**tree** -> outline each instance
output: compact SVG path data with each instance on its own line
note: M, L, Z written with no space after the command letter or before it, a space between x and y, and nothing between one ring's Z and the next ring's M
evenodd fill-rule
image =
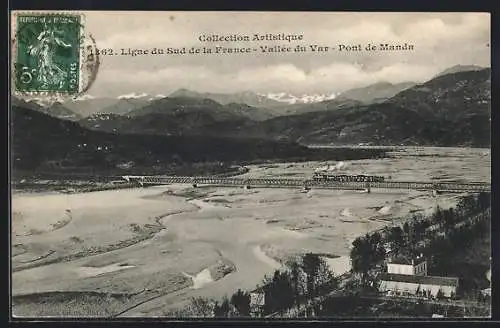
M289 264L290 270L291 283L294 295L294 305L296 306L297 312L300 312L300 306L304 299L305 289L305 275L300 265L297 261L293 261Z
M350 255L352 266L352 270L357 273L361 274L361 283L364 287L365 284L366 276L371 266L369 252L369 245L365 238L361 237L357 238L353 241L353 247L351 250Z
M381 236L379 232L373 232L375 233L371 234L369 240L372 251L373 261L378 263L379 262L383 260L385 256L385 249L383 246L382 240Z
M236 293L232 295L230 303L234 306L239 316L244 316L249 317L250 315L250 295L248 292L244 292L239 289Z
M335 289L338 288L338 279L334 275L330 269L329 265L324 259L320 257L319 260L319 266L315 282L315 296L323 296Z
M357 238L353 242L353 247L351 250L350 255L352 266L353 271L361 275L361 283L363 287L367 287L368 278L368 274L370 270L377 264L376 259L379 257L376 255L377 251L374 246L370 241L369 235L365 235L367 236Z
M196 297L198 298L192 298L191 301L190 308L193 316L210 317L214 316L214 307L212 302L208 300L201 297Z
M480 210L484 210L491 206L491 202L490 193L484 192L480 192L477 197L478 206Z
M410 233L409 232L409 226L408 222L404 222L403 227L403 232L406 234Z
M443 214L441 209L439 205L438 205L435 210L432 216L431 222L433 223L431 224L437 224L441 223L443 218Z
M281 272L280 270L276 270L272 279L270 280L266 278L263 289L265 294L264 314L268 314L278 312L282 313L293 306L293 299L294 293L289 273L287 272Z
M469 195L462 197L457 204L456 209L461 213L462 217L466 217L474 213L477 208L477 203L476 199L474 195Z
M320 266L320 257L312 253L308 253L303 256L302 262L302 268L306 275L306 288L307 298L311 299L317 296L316 293L316 287L317 289L316 281L318 274Z
M406 245L405 244L405 240L403 235L403 231L400 226L395 226L390 229L388 234L387 237L387 241L389 242L391 250L397 252L401 251Z
M219 306L218 302L215 304L214 309L214 316L217 317L229 317L230 311L230 304L228 299L227 298L225 296L221 304Z

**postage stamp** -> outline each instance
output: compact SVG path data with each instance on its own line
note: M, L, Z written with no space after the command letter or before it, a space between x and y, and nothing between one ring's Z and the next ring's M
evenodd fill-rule
M75 95L83 92L89 87L98 66L97 51L93 51L92 38L86 35L84 29L84 14L48 13L30 13L18 13L13 19L14 31L12 86L16 93L27 94L62 95ZM92 66L89 70L89 61Z

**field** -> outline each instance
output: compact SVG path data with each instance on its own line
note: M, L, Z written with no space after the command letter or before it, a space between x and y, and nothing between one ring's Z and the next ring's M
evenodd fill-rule
M13 313L18 316L159 316L184 306L194 296L217 298L231 294L239 288L251 290L286 259L304 252L320 253L327 257L334 272L340 274L349 269L348 255L352 241L358 236L400 220L411 213L431 211L438 205L445 209L456 202L459 194L444 194L435 198L428 193L400 190L385 192L373 190L371 194L352 191L312 190L306 194L298 189L253 189L202 187L197 189L179 185L112 190L73 194L47 193L16 193L12 200L12 219ZM419 156L403 153L395 154L393 158L354 161L345 166L346 171L388 176L395 180L414 180L427 181L432 178L446 180L452 177L474 181L489 181L489 162L472 151L450 150L449 157ZM252 166L246 176L308 176L323 162L265 164Z

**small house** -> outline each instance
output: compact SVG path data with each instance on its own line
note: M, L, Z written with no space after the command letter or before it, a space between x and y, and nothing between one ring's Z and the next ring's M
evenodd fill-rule
M409 275L427 275L427 260L421 255L413 259L410 259L403 257L396 258L387 263L387 272L389 273Z
M459 283L459 279L455 277L446 277L428 276L428 268L426 258L421 254L415 258L401 257L391 260L387 265L387 272L382 273L379 278L380 283L379 287L379 291L392 295L412 295L434 297L440 294L444 297L451 297L457 293Z

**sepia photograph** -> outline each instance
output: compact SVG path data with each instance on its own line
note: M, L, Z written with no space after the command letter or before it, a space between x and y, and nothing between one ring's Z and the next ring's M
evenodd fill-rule
M89 319L160 318L166 321L191 319L326 320L491 318L491 76L490 13L473 12L327 12L107 11L10 11L10 233L10 294L12 318Z

